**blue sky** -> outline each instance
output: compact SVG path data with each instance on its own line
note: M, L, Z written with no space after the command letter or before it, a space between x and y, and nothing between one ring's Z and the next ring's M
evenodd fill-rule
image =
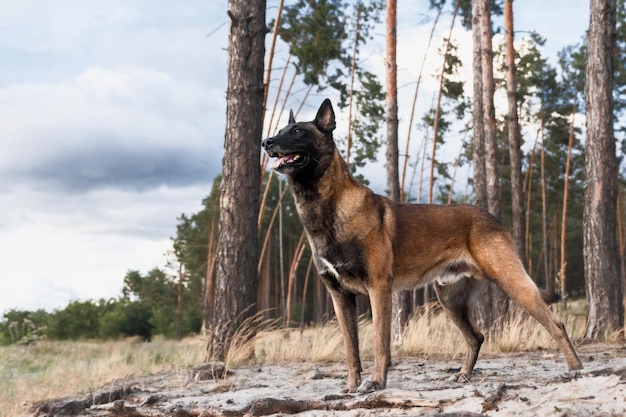
M146 270L164 266L178 215L197 211L221 168L225 118L227 35L226 1L121 1L65 0L50 2L29 0L3 3L0 21L0 211L0 313L9 309L61 308L71 300L113 297L120 293L123 276L130 269ZM558 49L579 42L588 24L587 2L524 0L515 3L516 31L536 30L547 39L545 55L555 59ZM426 1L399 0L399 85L415 78L429 26L418 27L426 12ZM384 41L380 35L372 44L372 68L381 68ZM409 107L409 87L401 91L400 106ZM321 98L314 95L304 112L313 112ZM467 46L468 36L458 32L461 44ZM270 7L267 20L273 19L276 8Z

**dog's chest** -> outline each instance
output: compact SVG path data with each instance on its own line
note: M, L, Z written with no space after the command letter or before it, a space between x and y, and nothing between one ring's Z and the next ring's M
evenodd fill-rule
M310 240L315 256L315 260L318 271L325 279L326 283L332 286L339 286L353 292L362 293L366 293L366 284L368 279L367 262L363 246L358 240L350 240L346 242L340 242L329 239L316 239L310 236Z
M341 204L334 198L324 198L318 189L302 187L297 184L293 187L298 212L309 239L313 251L315 263L319 273L323 276L327 285L340 286L353 292L366 292L365 285L368 279L367 266L367 255L363 242L355 236L355 231L345 214L336 207Z

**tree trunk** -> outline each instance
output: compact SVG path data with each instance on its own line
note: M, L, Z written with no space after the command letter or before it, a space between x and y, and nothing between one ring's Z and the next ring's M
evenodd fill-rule
M386 115L387 137L386 162L387 174L387 195L395 201L399 201L400 196L398 150L398 115L397 92L397 73L396 50L397 40L396 36L397 19L396 15L397 7L396 0L388 0L386 6L387 15L386 22L387 33L386 38ZM397 340L403 332L406 326L410 312L410 297L408 291L395 291L392 295L392 340Z
M524 265L528 265L525 258L525 234L524 225L525 215L523 194L520 141L520 130L518 118L516 73L515 58L513 12L513 0L505 0L504 5L504 18L506 37L507 94L508 102L508 131L509 151L511 170L510 176L511 180L512 212L512 237Z
M257 223L259 207L260 180L259 159L262 128L263 98L264 39L267 31L265 20L266 0L229 0L230 28L228 62L227 118L220 199L220 218L213 311L208 352L211 358L224 360L228 350L231 337L241 324L255 309L257 278Z
M177 295L176 323L175 334L176 341L181 341L183 336L182 322L183 310L183 296L184 284L183 263L180 261L178 269Z
M482 90L475 90L475 94L481 94L483 128L486 201L486 209L499 220L500 216L500 194L496 127L494 99L495 85L493 74L493 59L491 25L489 5L489 0L475 0L481 3L477 6L473 3L473 9L479 7L480 52L481 60ZM503 291L494 284L490 283L484 287L483 293L479 295L480 301L474 309L473 313L477 326L486 332L496 320L508 311L508 300Z
M480 0L472 0L472 25L473 47L473 113L472 117L473 121L473 154L472 156L474 168L473 188L474 198L474 204L487 210L486 172L485 161L484 136L484 126L482 92L483 88L482 71L482 59L481 32L480 28L481 20L481 7Z
M616 0L591 0L586 71L585 99L586 105L586 179L584 217L584 266L586 290L589 307L586 337L590 339L603 338L611 332L623 328L623 314L621 281L618 275L616 230L616 150L613 126L613 56L615 45L616 15Z
M481 41L482 49L481 53L482 61L483 96L482 101L483 107L484 129L484 139L486 156L485 160L487 189L487 206L490 213L499 219L501 215L500 200L499 168L494 99L495 85L493 73L493 56L491 24L489 4L489 0L481 0Z
M561 236L560 245L560 265L558 274L561 286L560 291L563 296L562 301L565 308L567 307L566 288L567 279L566 270L566 250L567 216L569 189L569 181L571 161L571 156L574 134L574 124L576 109L576 105L574 105L572 109L572 114L568 142L568 147L566 161L566 166L564 176L564 186L562 208Z
M389 197L395 201L399 200L398 138L398 111L397 88L396 35L396 0L387 0L387 18L386 71L386 114L387 136L386 162L387 176L387 193Z

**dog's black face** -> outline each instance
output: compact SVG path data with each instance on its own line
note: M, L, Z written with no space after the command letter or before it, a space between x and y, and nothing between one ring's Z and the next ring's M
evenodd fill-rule
M281 129L277 135L263 141L262 146L270 157L277 158L272 164L272 168L279 172L295 178L313 178L321 176L329 164L334 154L335 146L332 136L332 132L335 128L335 117L330 100L326 99L318 110L315 120L308 122L296 122L290 111L289 123L285 128Z

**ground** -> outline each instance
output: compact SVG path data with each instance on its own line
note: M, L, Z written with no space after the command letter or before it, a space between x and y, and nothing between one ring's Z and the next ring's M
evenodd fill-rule
M395 358L389 374L387 389L374 394L359 395L342 393L346 376L345 363L326 364L300 363L243 367L226 373L222 367L207 365L202 367L114 381L86 396L45 401L31 405L27 415L36 416L84 415L91 416L259 416L263 415L332 416L344 417L418 415L461 416L483 415L498 416L626 416L626 347L622 345L591 345L578 348L584 367L582 371L570 372L560 354L552 352L526 352L479 358L475 371L468 383L448 381L451 375L460 364L461 358L450 361L438 359ZM364 377L368 376L373 363L365 362Z

